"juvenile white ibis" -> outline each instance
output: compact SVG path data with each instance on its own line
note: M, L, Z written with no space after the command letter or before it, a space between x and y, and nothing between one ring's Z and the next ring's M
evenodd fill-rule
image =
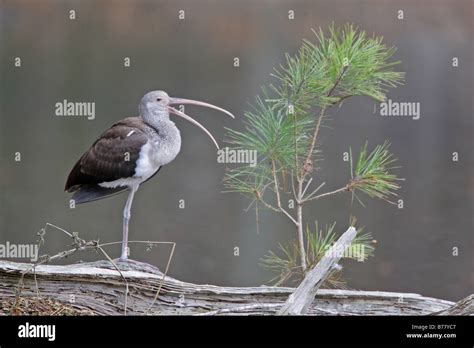
M155 175L161 167L173 161L180 151L181 145L181 138L179 130L169 117L170 112L185 119L200 128L211 138L215 145L219 149L217 142L209 131L203 126L192 118L171 106L178 104L193 104L218 110L234 118L232 114L226 110L208 103L186 99L169 97L165 91L153 91L148 93L142 98L138 108L139 116L122 119L102 134L77 162L69 174L65 187L66 192L74 192L72 197L76 205L105 198L127 190L129 192L123 213L123 231L122 250L120 260L125 260L129 257L128 240L128 229L134 195L140 185Z

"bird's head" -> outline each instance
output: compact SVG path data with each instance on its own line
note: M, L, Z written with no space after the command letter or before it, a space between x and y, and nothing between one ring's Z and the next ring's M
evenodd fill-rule
M141 116L150 115L150 114L159 117L169 117L169 112L168 107L170 104L170 98L166 92L162 91L151 91L144 95L141 100L139 106L139 111Z
M200 128L210 137L218 149L220 149L216 141L210 132L206 128L189 116L173 107L172 105L192 104L214 109L222 112L234 118L233 114L226 110L208 103L187 99L170 97L166 92L158 90L149 92L142 98L139 107L140 116L146 120L152 118L169 119L170 113L174 114L183 118Z

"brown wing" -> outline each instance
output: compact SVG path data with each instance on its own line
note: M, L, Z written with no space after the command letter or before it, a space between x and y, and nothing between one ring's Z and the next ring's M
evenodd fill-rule
M140 118L133 117L122 120L114 125L100 136L99 138L80 159L75 165L69 175L65 186L65 190L71 192L75 191L82 185L92 185L104 182L112 181L133 176L135 172L136 161L138 160L141 147L149 140L144 130L146 126Z

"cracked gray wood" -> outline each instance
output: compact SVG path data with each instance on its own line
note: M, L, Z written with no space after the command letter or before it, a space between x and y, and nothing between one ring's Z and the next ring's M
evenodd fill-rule
M148 314L157 315L275 315L282 307L288 297L296 289L287 287L225 287L193 284L166 277L157 300ZM124 315L125 286L122 277L107 260L90 263L82 263L67 265L41 265L36 267L36 276L41 296L53 298L75 308L91 310L99 315ZM306 314L313 315L424 315L445 310L456 304L449 301L426 297L417 294L374 291L333 290L319 289ZM125 264L120 263L119 266L129 285L127 314L132 315L145 314L152 303L163 276L161 272L153 266L135 261ZM31 264L0 261L0 299L11 299L15 297L15 291L22 272L30 268ZM37 295L33 273L28 273L24 279L24 285L21 296L32 297ZM74 294L74 304L69 301Z
M339 239L327 250L325 254L313 269L309 270L304 279L292 294L288 298L283 306L278 313L280 315L293 315L306 314L312 303L318 289L326 279L330 271L342 257L344 252L348 246L350 246L357 233L356 229L353 227L349 227L347 231L343 233Z
M472 294L459 301L454 305L451 307L436 313L432 313L435 315L474 315L474 295Z

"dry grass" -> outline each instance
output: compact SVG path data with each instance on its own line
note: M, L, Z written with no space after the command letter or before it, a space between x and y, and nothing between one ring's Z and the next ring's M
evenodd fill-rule
M0 301L0 315L24 315L33 316L37 315L54 316L64 316L62 315L72 316L95 315L94 311L82 309L77 309L71 306L55 300L53 299L41 297L29 297L27 298L23 297L19 299L17 306L15 306L15 298L5 298Z

